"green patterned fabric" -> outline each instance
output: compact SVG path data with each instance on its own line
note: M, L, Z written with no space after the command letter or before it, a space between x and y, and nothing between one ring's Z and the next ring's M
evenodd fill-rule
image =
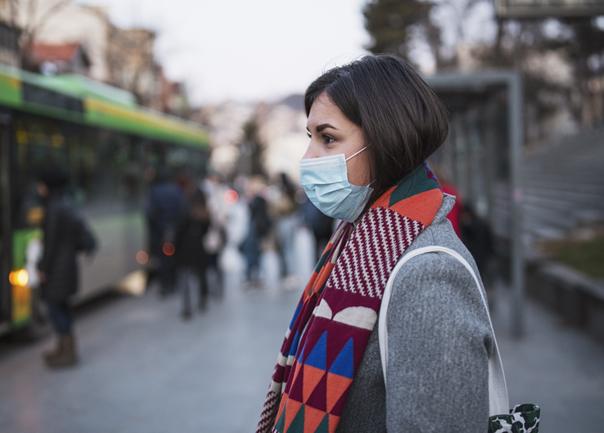
M539 429L540 413L540 407L534 404L522 404L516 406L510 410L510 414L506 415L496 415L489 417L489 422L488 433L538 433Z

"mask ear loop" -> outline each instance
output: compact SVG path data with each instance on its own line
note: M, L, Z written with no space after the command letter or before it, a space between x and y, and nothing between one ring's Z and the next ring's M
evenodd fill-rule
M345 159L346 162L351 159L353 158L368 148L368 146L365 146L350 156ZM365 186L369 186L375 183L375 179L368 184Z
M346 162L351 159L353 158L362 152L367 149L367 146L365 146L350 156L345 159Z

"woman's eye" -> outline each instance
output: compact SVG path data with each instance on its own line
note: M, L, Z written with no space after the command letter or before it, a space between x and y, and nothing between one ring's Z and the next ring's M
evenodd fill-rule
M330 144L334 142L335 140L334 138L328 135L322 135L322 137L324 144Z

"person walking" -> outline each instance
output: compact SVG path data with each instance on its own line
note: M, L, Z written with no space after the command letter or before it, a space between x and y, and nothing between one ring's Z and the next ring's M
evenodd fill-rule
M275 232L280 262L280 274L286 287L296 282L296 263L295 238L299 224L297 212L296 187L286 173L280 172L275 183L276 196L272 205L272 212L274 216L275 224Z
M176 272L174 258L174 237L176 226L183 216L185 209L185 197L183 191L173 180L166 168L162 167L156 170L152 170L151 181L146 202L145 212L147 224L150 263L147 278L147 289L151 284L151 280L155 277L159 278L160 285L159 296L166 296L174 291Z
M96 241L92 232L84 220L75 210L66 193L69 180L68 174L60 168L54 167L42 171L38 176L36 188L44 209L42 228L43 249L40 261L37 265L39 274L41 299L46 303L49 318L57 338L56 348L44 353L43 358L48 367L54 368L74 366L78 361L78 357L74 329L74 319L70 300L78 290L79 268L76 255L81 252L92 254L96 248Z
M210 225L209 211L205 194L200 190L196 190L191 196L189 208L184 217L177 226L175 236L175 257L178 284L182 294L182 306L181 315L184 320L188 320L192 315L191 306L192 287L196 286L198 290L198 309L202 311L206 310L208 299L208 286L206 272L208 255L205 249L204 240Z
M332 234L333 234L334 220L319 210L310 200L306 199L301 206L301 210L302 220L313 236L314 240L314 252L315 261L319 259Z
M460 218L463 211L463 200L455 184L451 181L451 177L443 165L438 165L433 167L433 171L437 178L441 189L443 192L455 197L455 202L447 217L451 223L456 233L460 239L464 239L462 234Z
M496 253L493 232L487 219L478 215L471 203L467 202L463 204L459 217L462 240L475 259L477 265L483 279L489 298L489 306L492 312L494 311L495 287L495 271L497 267Z
M462 205L459 218L460 222L460 230L462 234L462 240L474 257L478 267L483 276L488 273L489 264L495 252L493 234L492 230L487 220L478 215L471 203L467 202Z
M211 274L213 277L213 283L209 286L217 298L222 299L224 295L224 273L220 261L221 256L227 242L227 233L226 226L228 218L228 210L225 202L227 190L217 174L213 173L206 178L202 183L201 188L206 194L210 219L210 225L207 233L204 239L204 245L207 255L207 261L206 274L208 281Z
M262 286L260 275L261 257L272 230L272 221L270 216L268 203L263 195L265 187L263 181L258 177L250 179L248 187L249 202L248 203L249 215L248 232L241 246L246 262L246 282L248 288L258 288Z
M342 221L331 238L300 298L280 349L256 432L412 432L484 432L489 414L488 363L496 354L488 316L472 274L454 256L435 252L418 255L396 270L395 266L403 256L422 247L436 245L456 251L478 275L475 262L447 219L456 197L443 193L426 160L444 142L448 131L447 110L429 86L407 62L388 55L368 56L349 64L326 71L307 88L305 98L309 144L300 166L301 183L310 201L326 215ZM386 371L381 367L377 324L382 298L388 281L393 282L386 323L388 334Z

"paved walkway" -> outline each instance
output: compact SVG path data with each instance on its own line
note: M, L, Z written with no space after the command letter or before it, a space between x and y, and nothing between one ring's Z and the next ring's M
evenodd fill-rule
M153 292L141 297L127 297L108 302L80 316L77 325L83 361L77 369L55 372L45 369L38 354L50 344L49 340L25 346L0 346L0 432L31 433L240 433L253 431L279 345L298 296L297 292L274 289L243 291L239 286L230 284L223 302L213 301L208 312L184 323L179 317L179 300L173 296L161 302ZM512 402L540 402L543 410L542 432L547 433L602 433L604 429L604 347L577 331L564 327L552 315L530 302L527 309L529 330L525 340L518 341L508 338L505 325L506 312L499 308L496 321Z
M565 325L562 320L540 305L530 301L526 305L526 336L520 340L511 338L509 331L509 302L508 303L503 295L494 320L509 389L511 404L527 402L539 403L541 407L542 422L540 431L544 433L604 433L604 345L584 333Z

